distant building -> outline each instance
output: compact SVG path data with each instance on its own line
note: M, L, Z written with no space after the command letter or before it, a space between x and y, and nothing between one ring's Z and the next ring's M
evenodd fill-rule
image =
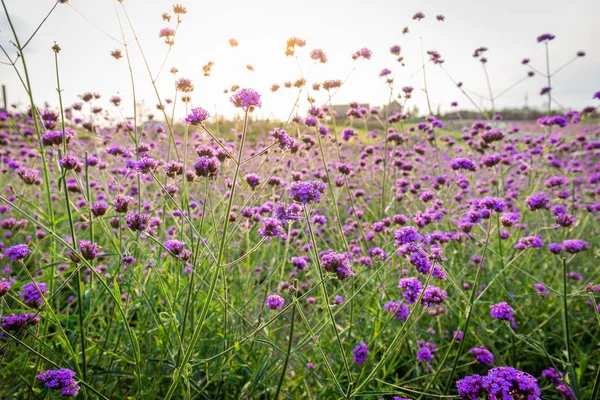
M344 118L346 117L346 113L349 108L349 104L346 104L342 105L332 105L332 109L336 114L337 118ZM370 104L368 103L363 103L359 104L359 107L363 107L369 109L370 109Z

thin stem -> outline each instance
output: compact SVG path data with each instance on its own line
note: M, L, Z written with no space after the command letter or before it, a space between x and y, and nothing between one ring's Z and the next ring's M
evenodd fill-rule
M240 169L240 161L242 158L245 143L249 109L245 109L244 123L241 140L233 182L229 195L229 201L224 216L224 223L220 246L216 264L213 271L210 286L201 312L200 319L192 335L188 348L174 373L172 382L166 395L164 400L168 400L173 396L181 378L184 369L191 357L207 316L209 307L215 291L220 269L219 266L222 262L226 245L227 231L229 224L229 216L233 205L233 201L237 184L237 180Z
M276 400L279 398L279 394L286 374L287 367L289 360L293 341L293 337L296 307L295 304L292 308L289 337L287 350L284 362L280 379L277 388L274 398Z
M491 102L492 108L492 114L495 115L495 106L494 97L492 91L491 84L487 70L486 65L486 63L482 62L482 64L487 85L489 96Z
M551 79L550 66L549 55L548 40L543 43L545 44L546 58L546 73L548 88L548 115L552 114L551 113L552 101L552 92Z
M476 266L477 270L475 281L473 285L469 300L469 306L463 331L463 338L460 342L453 364L452 368L444 389L443 393L446 394L450 388L454 374L458 364L458 362L462 353L462 349L466 340L474 306L475 299L477 294L482 267L485 260L490 237L491 225L489 223L483 252L480 263Z
M320 280L324 282L322 288L325 304L329 317L331 326L335 334L338 347L344 363L344 367L350 384L351 384L351 375L348 363L342 341L338 331L334 315L333 314L329 300L329 296L327 286L319 260L318 248L312 227L310 221L307 224L309 230L310 238L313 250L313 254L317 269L319 274ZM306 206L303 207L306 220L309 221L309 214ZM349 389L347 393L351 392Z

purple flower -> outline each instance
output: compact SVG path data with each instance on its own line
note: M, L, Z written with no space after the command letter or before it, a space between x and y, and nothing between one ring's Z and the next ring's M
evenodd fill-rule
M518 242L514 247L516 249L521 250L533 248L539 248L544 246L542 239L536 236L527 236L522 238L521 237Z
M266 304L271 310L280 309L282 309L285 301L281 296L277 295L269 295L267 299Z
M158 167L160 163L150 157L142 157L136 164L136 168L140 173L145 174L153 173Z
M530 211L535 211L541 209L547 209L550 207L550 203L548 199L548 195L544 193L537 193L531 196L526 199L526 203Z
M543 284L539 283L535 283L534 285L535 291L543 297L541 298L546 298L547 294L548 294L548 290Z
M417 20L419 21L424 18L425 18L425 14L421 12L418 12L414 14L412 18L413 20Z
M326 186L323 182L317 181L308 181L306 182L295 182L291 185L290 190L290 195L294 201L299 202L303 204L307 204L311 202L319 202L321 198L321 194L324 193Z
M380 77L383 77L391 74L393 72L387 68L384 68L379 74Z
M357 60L359 58L367 59L368 60L371 58L372 54L371 50L370 50L367 48L361 48L351 55L353 60Z
M31 326L37 325L40 319L39 315L32 313L20 313L15 315L0 317L0 325L5 331L16 333L24 330Z
M201 123L209 118L210 118L210 113L206 110L200 107L197 107L192 109L190 114L185 118L186 123L190 125L196 126L201 125Z
M360 366L365 362L368 360L368 356L369 352L367 344L363 342L361 342L354 348L353 353L353 362Z
M453 160L450 166L454 170L460 170L462 169L472 171L476 171L476 167L475 163L471 160L467 158L462 157L458 157Z
M534 400L539 399L541 393L536 380L533 376L522 371L516 369L512 367L505 366L491 369L483 380L483 386L489 394L490 398L496 399L523 398Z
M254 90L245 88L231 96L230 101L235 107L242 108L246 109L250 107L262 107L261 99L261 95Z
M327 62L327 58L325 52L321 49L314 49L310 51L310 56L313 60L318 61L321 63L325 63Z
M351 265L349 261L350 257L349 253L336 253L330 250L321 256L321 265L325 271L337 274L336 275L339 280L344 280L354 275L353 271L351 269Z
M542 34L536 38L538 43L550 41L554 39L555 37L555 35L548 33L544 33L546 34Z
M459 394L463 399L474 400L482 399L485 392L485 390L483 387L483 378L476 374L472 374L474 375L467 376L461 379L456 382L456 386Z
M306 256L293 256L291 259L292 264L297 271L301 271L305 269L307 266L308 261L308 257Z
M284 225L287 225L288 221L300 221L302 209L300 205L294 203L292 204L276 203L273 209L273 213L278 220Z
M412 277L410 278L404 278L400 279L398 287L401 289L405 289L402 294L408 303L413 304L417 301L418 298L421 293L423 287L421 281L416 277Z
M36 378L44 383L45 387L53 389L60 390L63 396L76 397L80 388L75 379L74 380L75 372L69 369L62 368L57 370L48 370L37 375Z
M501 199L496 197L492 197L488 196L479 200L478 203L479 207L492 211L500 213L505 211L506 207L505 201Z
M93 204L90 208L90 209L92 213L95 217L100 217L106 214L107 210L108 210L109 206L106 202L102 201L98 201Z
M400 246L406 244L412 244L410 243L421 241L423 238L417 231L415 227L411 226L407 226L395 231L394 230L395 242L395 246Z
M576 239L568 239L563 241L562 246L563 248L567 253L574 254L578 253L585 250L589 249L590 247L589 243L585 241Z
M4 251L4 255L5 257L9 257L12 261L16 261L21 260L28 256L31 252L26 244L18 244L8 248Z
M245 180L252 189L256 188L260 183L261 182L261 178L259 175L255 174L252 173L245 176Z
M270 239L270 238L279 236L283 236L285 232L280 226L280 221L276 218L263 218L261 222L263 226L257 230L260 236Z
M557 372L555 368L549 368L545 370L543 370L541 374L542 378L546 379L555 384L559 384L562 382L562 378L563 374L559 372Z
M406 321L410 315L410 311L408 307L402 301L398 300L399 301L390 301L382 307L383 309L394 314L394 318L399 321L406 322Z
M477 361L485 365L490 365L494 363L494 357L492 353L488 350L482 346L478 348L473 348L469 350L469 353L474 356Z
M563 247L561 244L557 243L552 243L547 246L547 247L550 252L554 254L559 254L562 252L563 248Z
M94 260L97 256L100 249L100 246L96 243L92 242L88 240L80 240L79 243L80 251L84 259L90 261Z
M66 154L61 158L60 163L61 167L67 170L74 170L77 172L81 171L82 165L82 164L78 157L68 154Z
M274 138L277 142L278 146L283 150L290 150L293 144L293 139L288 135L286 131L278 127L269 132L269 135Z
M193 166L197 176L202 177L212 177L216 176L219 172L220 168L220 162L218 158L214 156L200 156L197 161Z
M144 231L147 227L149 218L149 214L140 214L136 212L131 213L126 215L125 220L128 228L135 232L136 231Z
M483 398L496 399L517 399L540 400L541 393L535 378L529 374L511 367L505 366L494 368L489 370L487 376L482 377L476 374L468 376L456 382L456 384L459 394L463 399L476 400Z
M569 400L575 400L575 398L573 394L574 392L572 388L564 384L561 384L556 387L556 390L560 392L564 399Z
M435 286L429 285L425 289L423 295L421 299L421 304L428 307L441 304L447 299L447 292Z
M174 240L168 240L164 242L164 245L167 250L171 253L177 256L179 256L182 252L185 245L185 242L184 242L172 239Z
M490 314L493 318L506 321L510 321L512 326L515 328L518 328L514 320L514 316L513 315L514 309L509 305L505 302L500 303L496 304L490 306Z
M28 306L32 308L40 308L43 304L44 301L43 296L48 293L48 289L46 283L37 283L31 282L24 285L20 294L20 297L23 298L23 302Z
M114 207L116 212L121 213L126 213L128 210L132 200L134 199L130 198L132 197L120 195L116 195L114 199L113 204Z
M419 349L417 352L417 362L425 362L430 363L434 356L434 353L437 352L437 345L434 343L424 341L419 339L418 343Z
M9 280L2 278L0 280L0 298L1 298L6 295L9 291L11 287L11 283Z
M356 131L352 128L345 128L342 132L342 137L344 141L349 141L352 137L356 135Z

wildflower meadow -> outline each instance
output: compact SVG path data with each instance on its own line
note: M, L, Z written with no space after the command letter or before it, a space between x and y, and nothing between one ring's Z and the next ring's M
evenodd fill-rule
M404 56L404 42L422 43L429 26L444 26L453 16L416 12L399 24L397 38L388 38L387 69L372 64L373 50L361 43L342 61L348 68L330 79L315 81L303 68L291 68L289 81L227 86L222 95L229 100L223 111L197 89L199 82L179 72L171 51L179 46L180 25L202 22L188 5L170 4L151 22L156 36L139 40L134 9L144 5L132 0L114 0L114 15L120 30L104 33L113 38L109 64L129 75L120 91L128 96L92 91L79 93L76 102L65 101L64 48L42 27L63 7L75 7L67 0L44 2L49 11L30 36L19 30L12 0L1 0L8 41L2 42L1 79L18 83L25 101L0 111L0 265L0 399L46 399L64 397L87 399L486 399L495 400L600 399L600 87L588 87L583 108L565 107L553 87L566 70L576 74L586 49L574 48L567 54L553 50L561 36L537 31L522 39L538 46L538 55L514 64L514 84L500 92L489 69L494 62L494 48L468 49L470 61L481 69L486 93L477 94L445 67L456 56L423 46L418 60ZM378 106L364 105L359 98L341 106L335 99L359 70L367 70L387 93ZM330 62L327 48L319 49L299 34L280 38L279 56L318 68ZM498 107L501 96L535 79L543 105L524 117ZM38 98L26 47L32 42L43 48L56 97ZM433 73L450 82L456 100L440 113L428 79ZM264 97L293 93L286 115L265 118ZM143 44L157 41L166 54L164 62L152 66ZM139 108L139 86L152 87L151 110ZM195 66L209 80L219 62ZM244 47L243 36L221 44L228 50ZM407 84L399 71L408 69L416 79ZM133 68L133 53L144 61L143 68ZM91 16L84 15L92 32L99 28ZM162 93L157 82L166 80L171 90Z

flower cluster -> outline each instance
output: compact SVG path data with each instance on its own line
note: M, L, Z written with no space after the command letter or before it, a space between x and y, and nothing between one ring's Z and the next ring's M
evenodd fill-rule
M57 370L48 370L43 372L36 376L37 379L43 382L44 386L51 389L60 390L63 396L76 397L80 388L75 379L75 372L69 369L62 368Z
M536 379L528 373L518 370L512 367L498 367L490 369L487 375L482 377L476 374L463 378L456 382L456 386L460 396L464 399L477 400L486 396L492 399L513 399L517 398L529 400L540 400L541 393Z

